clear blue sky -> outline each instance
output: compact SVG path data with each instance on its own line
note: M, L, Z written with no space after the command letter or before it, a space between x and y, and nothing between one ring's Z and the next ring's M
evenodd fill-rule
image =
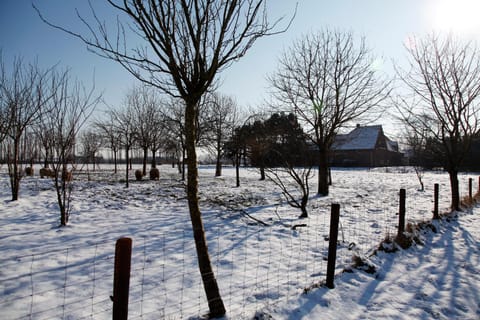
M260 39L244 58L223 73L220 91L233 95L242 106L259 106L268 96L268 83L265 76L275 70L277 59L281 52L289 46L293 40L305 33L315 31L325 27L352 30L358 37L365 36L368 44L377 56L383 59L382 69L387 73L392 73L392 59L401 64L405 57L404 42L413 35L422 36L432 31L441 32L451 31L476 38L480 36L480 0L302 0L298 0L298 10L297 15L290 29L285 33L270 38ZM99 57L89 52L84 44L66 34L47 26L41 21L32 7L32 0L0 0L0 47L3 52L3 59L6 64L11 64L14 56L22 56L27 63L37 58L40 65L47 67L57 63L61 66L71 68L71 74L89 85L95 75L96 87L104 92L104 97L107 103L114 106L120 104L126 90L131 87L136 81L116 63ZM46 17L57 24L75 29L79 28L79 21L75 16L75 7L85 14L89 13L86 0L33 0ZM285 15L292 15L297 0L269 0L269 13L272 19ZM117 13L98 0L93 0L95 7L99 7L99 17L110 19Z

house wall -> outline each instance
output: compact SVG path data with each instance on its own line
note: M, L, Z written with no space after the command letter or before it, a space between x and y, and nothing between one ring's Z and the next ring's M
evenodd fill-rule
M363 167L369 167L394 166L401 165L401 154L396 152L392 152L387 150L381 149L376 149L374 150L350 150L332 151L330 158L330 162L332 166Z

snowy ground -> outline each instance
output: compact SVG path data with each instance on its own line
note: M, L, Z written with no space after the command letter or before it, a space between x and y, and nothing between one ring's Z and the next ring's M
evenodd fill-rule
M435 223L438 232L428 232L422 236L424 244L410 249L392 254L382 252L371 258L370 263L377 268L373 275L355 269L353 273L342 273L336 280L336 288L332 290L323 287L266 312L275 319L480 319L480 210L477 206L473 211Z
M200 171L200 199L212 262L230 319L252 318L255 314L276 319L357 319L361 318L426 319L478 319L480 315L480 233L480 208L459 214L458 218L443 219L435 224L436 232L420 232L424 244L393 254L372 254L386 235L396 235L399 188L407 189L407 221L430 221L433 207L433 183L440 183L440 210L445 213L449 205L448 175L440 172L427 172L424 177L426 191L419 191L419 183L413 171L407 168L334 170L331 196L322 198L312 196L309 206L310 218L298 220L300 212L284 203L279 191L269 181L259 181L256 170L242 169L241 188L235 188L234 169L225 167L223 177L213 178L213 167L204 166ZM132 182L130 188L124 188L122 171L117 176L105 165L102 170L91 175L89 182L84 172L74 177L73 210L69 227L59 228L59 215L51 181L37 176L23 178L19 201L11 202L5 168L0 169L0 308L3 319L104 319L111 318L111 302L114 247L116 238L130 236L134 242L129 314L131 319L181 319L202 315L207 311L195 257L184 187L175 169L162 165L160 182ZM334 201L341 204L341 212L336 287L333 291L320 287L302 295L304 289L320 283L325 279L330 206ZM353 255L367 259L377 270L372 274L356 270L352 273L341 273L351 267ZM467 194L468 178L473 178L477 189L477 175L461 174L460 185L462 196ZM307 225L292 230L295 224Z

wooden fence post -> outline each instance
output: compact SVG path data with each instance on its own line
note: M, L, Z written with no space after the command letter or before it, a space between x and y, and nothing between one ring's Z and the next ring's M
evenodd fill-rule
M469 178L469 202L472 203L473 203L473 178Z
M436 183L434 185L434 206L433 215L433 219L439 219L439 207L438 209L439 203L439 185L440 184Z
M405 224L406 204L405 206L406 198L406 190L404 189L400 189L400 195L399 214L399 221L397 237L399 238L402 237L405 229Z
M328 260L327 265L326 286L331 289L335 288L334 287L334 280L336 260L337 242L338 236L338 232L340 209L340 205L335 203L331 205L330 233L329 236Z
M130 279L132 245L132 238L121 238L116 241L115 258L114 273L113 294L112 298L113 304L113 313L112 311L113 320L127 320L128 318L129 283Z

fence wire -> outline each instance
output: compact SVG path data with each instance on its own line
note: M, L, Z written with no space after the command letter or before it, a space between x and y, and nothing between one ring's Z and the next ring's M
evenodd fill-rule
M220 224L210 225L206 231L210 255L223 300L230 316L236 319L251 319L259 310L295 298L313 284L322 282L325 278L328 252L330 207L319 202L313 202L310 217L304 224L293 225L281 219L271 221L268 227L257 224L248 224L240 229L225 228ZM114 243L103 241L1 259L0 283L4 292L0 304L3 319L111 319L114 254ZM207 303L197 264L195 247L192 232L187 229L178 232L159 233L154 236L134 238L130 286L129 319L181 319L198 317L207 313ZM341 210L336 269L337 273L351 265L353 255L365 257L372 253L386 236L395 234L398 226L398 190L384 190L374 195L360 191L351 195L351 200L330 198L331 202L340 202ZM432 219L433 199L433 183L421 191L414 187L407 188L407 222L420 222ZM449 205L449 188L447 182L441 181L440 209L446 211ZM466 193L466 177L460 181L462 195ZM22 274L19 270L29 270Z

